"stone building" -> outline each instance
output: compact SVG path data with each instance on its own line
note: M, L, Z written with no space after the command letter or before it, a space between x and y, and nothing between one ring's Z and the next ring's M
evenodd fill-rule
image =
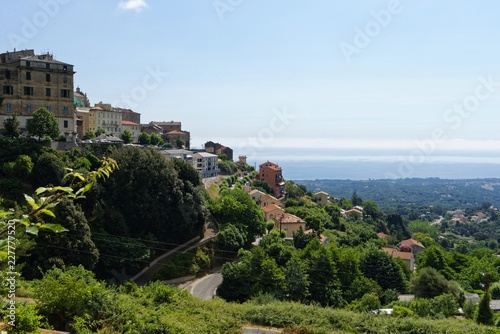
M0 83L1 87L0 94L0 126L4 127L2 122L13 115L17 115L22 130L26 130L26 122L37 109L46 108L54 114L58 123L60 132L68 137L76 134L74 95L74 74L73 65L54 59L51 53L36 55L33 50L14 51L8 52L0 54Z
M205 151L214 154L219 155L224 154L226 155L228 160L233 160L233 150L229 147L227 147L219 143L215 143L211 141L207 141L204 145Z

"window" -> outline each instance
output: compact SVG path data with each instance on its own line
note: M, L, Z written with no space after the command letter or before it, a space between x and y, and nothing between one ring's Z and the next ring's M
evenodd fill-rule
M3 86L3 94L9 95L13 95L13 86Z
M11 79L11 71L9 70L5 70L5 79Z
M51 96L51 88L45 88L45 96Z
M61 97L64 98L69 98L70 96L70 90L66 89L61 89Z
M26 80L31 80L31 72L26 72Z
M68 108L69 107L65 106L63 108L63 114L67 115L69 112L68 113Z
M51 111L51 106L49 105L45 107L47 108L46 109L49 111Z
M12 104L8 103L6 105L6 112L10 112L8 113L12 112Z
M67 75L64 75L63 78L63 83L67 83L68 81Z
M26 112L28 113L32 113L32 106L31 104L27 104L26 107Z
M50 69L50 64L48 63L46 63L46 69Z
M26 67L31 67L30 61L26 61Z
M24 95L26 95L30 96L34 95L34 88L32 87L24 86Z
M50 82L51 80L51 74L47 73L46 76L46 82Z
M68 121L66 120L64 120L64 126L63 124L64 128L68 128Z

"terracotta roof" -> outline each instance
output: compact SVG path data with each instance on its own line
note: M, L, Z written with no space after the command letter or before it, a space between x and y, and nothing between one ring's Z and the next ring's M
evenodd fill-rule
M286 213L283 214L278 216L273 220L282 224L301 223L306 223L305 221L298 217L292 214Z
M266 194L261 197L261 202L264 202L266 200L272 200L278 202L279 202L279 200L273 196L268 194Z
M345 214L350 214L355 213L361 215L362 215L362 211L355 209L349 209L351 210L347 210L346 209Z
M422 248L425 248L420 242L411 238L406 240L405 240L400 243L403 245L414 245L418 246Z
M382 232L378 232L380 233L377 233L377 235L380 239L384 239L389 237L390 236Z
M314 195L322 195L323 194L328 196L328 193L323 191L319 191L319 192L314 193Z
M167 135L180 134L186 134L186 132L177 130L172 130L174 131L167 132Z
M122 123L122 125L126 125L139 126L140 124L129 121L123 120Z
M410 260L412 257L412 253L410 252L401 252L397 250L398 249L384 247L384 248L381 249L392 257L395 258L400 258L404 260Z
M274 210L278 209L284 212L284 210L280 207L274 204L269 204L271 205L268 205L262 208L262 210L266 213L267 213Z

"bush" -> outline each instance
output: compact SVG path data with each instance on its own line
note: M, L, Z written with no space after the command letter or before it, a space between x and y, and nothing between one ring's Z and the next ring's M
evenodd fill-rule
M379 299L377 295L374 293L368 293L362 296L362 298L358 300L356 300L349 305L349 309L360 312L368 312L373 310L377 310L381 308L381 304Z
M414 312L410 309L406 307L397 305L394 305L392 315L395 317L407 317L412 316Z
M477 305L471 300L469 299L465 301L463 305L463 310L464 314L467 319L473 319L475 311L477 307Z
M32 333L38 330L42 325L42 321L43 317L37 314L37 308L35 304L17 303L15 311L16 316L15 321L15 326L11 328L12 333L20 333L25 334ZM11 320L8 316L8 312L4 317L4 322L7 323Z

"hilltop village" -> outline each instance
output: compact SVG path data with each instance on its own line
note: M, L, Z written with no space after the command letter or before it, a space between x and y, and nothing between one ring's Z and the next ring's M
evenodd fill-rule
M4 304L1 328L30 334L42 327L73 333L236 333L268 330L277 333L498 333L500 304L500 218L497 208L486 200L481 204L464 201L468 208L402 207L406 211L388 210L384 212L374 200L360 197L355 190L351 196L341 196L285 179L280 164L269 160L250 167L244 154L235 158L231 148L209 139L202 149L191 148L191 133L178 121L155 121L142 124L140 112L102 102L91 105L87 94L74 85L74 66L54 59L51 54L36 55L32 49L0 53L0 82L3 86L0 97L0 258Z

